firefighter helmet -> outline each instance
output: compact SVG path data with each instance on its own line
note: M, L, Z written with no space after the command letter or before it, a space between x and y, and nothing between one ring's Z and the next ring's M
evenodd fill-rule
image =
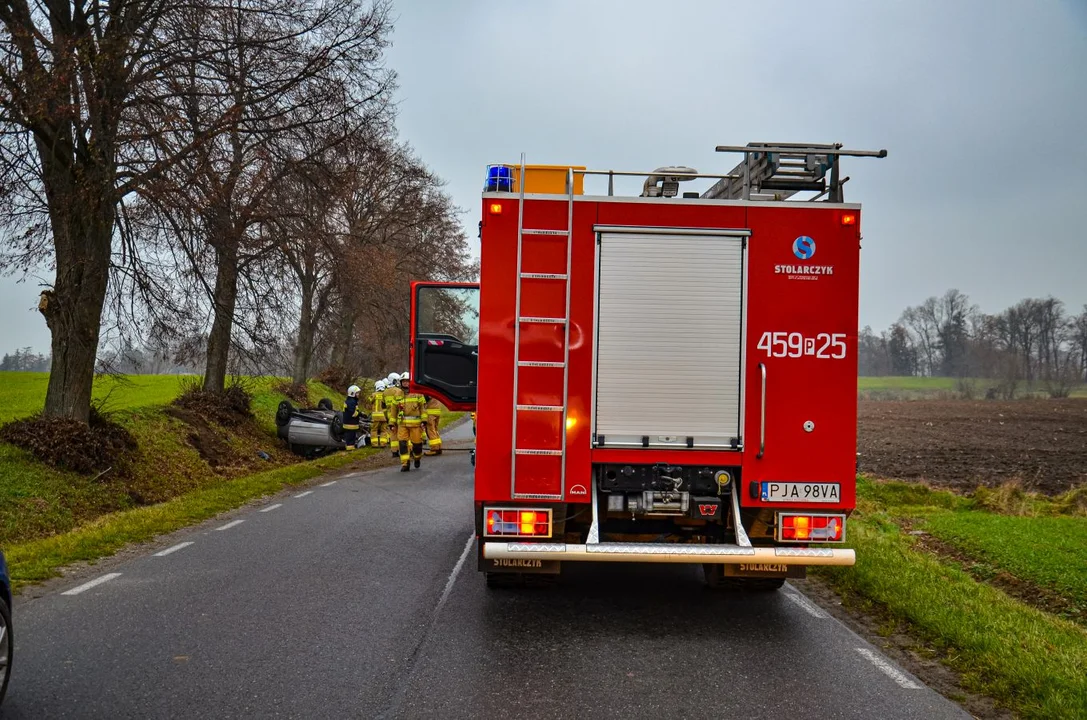
M400 380L401 384L407 383L410 382L410 373L406 372L400 376Z
M385 380L378 380L375 384L375 392L381 392L387 388L387 384Z
M389 385L395 385L399 383L400 377L397 373L394 372L389 374L387 381Z
M347 393L348 397L357 397L362 388L356 385L351 385L348 389Z

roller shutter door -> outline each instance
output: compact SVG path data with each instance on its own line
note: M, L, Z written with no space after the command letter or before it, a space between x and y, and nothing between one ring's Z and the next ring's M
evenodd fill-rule
M595 395L596 404L595 429L598 447L642 447L647 437L649 447L686 447L691 437L695 448L726 448L740 437L740 403L743 321L745 231L731 235L671 234L626 232L600 234Z

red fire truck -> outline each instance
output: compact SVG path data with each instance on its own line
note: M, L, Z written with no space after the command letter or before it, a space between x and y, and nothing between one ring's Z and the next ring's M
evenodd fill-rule
M773 590L811 565L853 565L855 552L843 547L847 517L855 506L857 342L861 207L845 203L839 165L843 157L886 157L886 151L855 151L832 145L760 143L716 149L743 155L743 161L726 175L705 175L681 166L633 174L557 166L491 165L482 198L481 271L479 284L414 283L412 287L412 384L456 410L476 411L475 512L479 566L491 586L555 575L568 562L699 563L709 585ZM640 196L616 196L614 180L634 175L645 178ZM683 182L699 178L717 180L705 193L680 192ZM608 195L585 195L585 179L607 180Z

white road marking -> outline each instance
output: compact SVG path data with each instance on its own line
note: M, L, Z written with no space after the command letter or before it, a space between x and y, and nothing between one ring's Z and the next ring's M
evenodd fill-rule
M223 531L231 528L241 524L245 521L240 519L226 524L216 529L216 531Z
M809 600L804 596L798 592L794 591L786 591L784 594L789 600L801 608L811 616L821 619L825 619L830 618L828 614Z
M921 686L914 682L908 677L890 664L889 662L876 653L866 648L856 648L857 652L867 659L880 670L900 686L906 689L921 689Z
M170 547L159 552L154 554L155 557L161 557L166 556L177 551L194 544L195 543L190 541L188 542L183 542L174 546Z
M334 485L338 481L334 480L320 485L318 486L323 488L328 487Z
M302 498L310 494L314 491L306 491L293 496L297 499L298 498Z
M264 513L272 511L283 506L281 503L277 503L260 510L259 512Z
M62 595L77 595L87 590L107 582L120 576L122 573L109 573L76 587L62 593Z
M441 596L432 616L436 617L446 601L450 593L459 574L463 567L471 549L476 534L472 533L468 537L466 544L463 551L451 573L444 588Z

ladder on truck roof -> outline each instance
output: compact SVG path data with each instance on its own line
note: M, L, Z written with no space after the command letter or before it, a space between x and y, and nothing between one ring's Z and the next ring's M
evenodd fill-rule
M715 151L743 153L745 157L731 172L701 195L705 199L748 200L784 200L799 192L812 191L818 193L812 200L827 194L826 202L837 203L844 202L842 187L850 178L840 178L839 160L842 156L886 158L887 151L843 150L841 144L769 143L750 143L746 146L717 146Z
M568 169L566 180L567 201L566 227L550 229L524 227L525 189L525 163L522 155L519 196L517 250L517 277L515 307L513 407L511 474L511 497L515 499L538 499L561 500L565 495L566 465L566 434L569 382L570 296L573 243L574 169ZM566 242L565 254L566 266L564 273L526 271L523 262L525 236L534 237L564 237ZM565 298L563 315L559 317L522 316L523 280L562 284ZM562 359L522 358L522 327L528 325L563 326ZM521 371L526 368L539 369L546 373L562 373L561 395L548 404L523 404L519 395L521 388ZM558 425L558 447L543 447L547 444L533 441L531 445L518 444L518 417L521 412L550 414L561 418ZM520 491L518 481L519 458L524 462L531 462L528 458L559 458L559 482L557 492L540 492L541 488L532 488L531 477L522 479Z

